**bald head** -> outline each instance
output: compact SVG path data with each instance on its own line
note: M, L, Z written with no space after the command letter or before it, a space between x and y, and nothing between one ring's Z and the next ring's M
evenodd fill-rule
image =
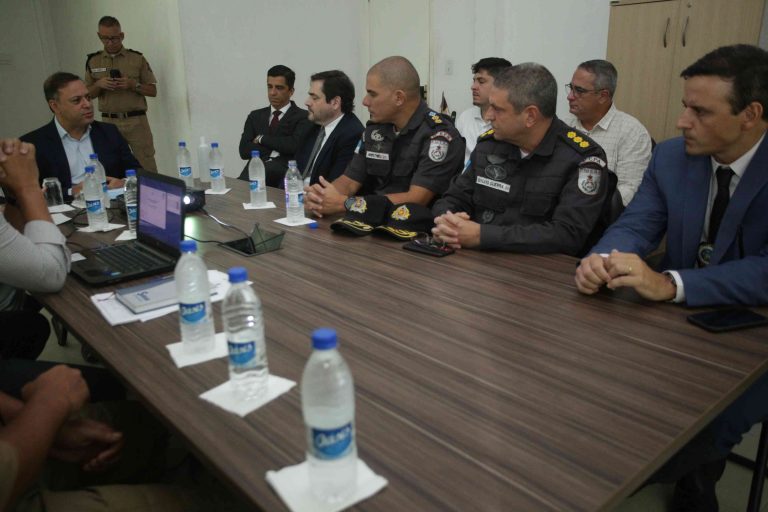
M420 84L419 75L415 68L409 60L401 56L392 56L384 59L377 63L369 70L368 74L377 76L383 86L393 90L402 90L410 100L419 98L420 94L419 88Z

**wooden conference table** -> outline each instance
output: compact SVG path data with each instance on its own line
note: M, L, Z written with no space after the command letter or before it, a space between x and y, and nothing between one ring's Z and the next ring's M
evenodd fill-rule
M209 269L245 265L263 302L270 372L298 382L310 351L310 332L319 325L337 328L342 351L355 377L359 455L390 483L381 493L354 508L367 511L488 510L510 511L609 510L625 498L765 370L768 363L767 328L714 335L685 322L691 310L675 305L646 303L630 292L581 297L573 285L575 258L463 251L441 259L400 250L401 244L390 238L342 236L331 232L325 218L317 229L287 228L281 250L247 259L211 244L201 244ZM88 300L95 291L71 277L63 291L41 299L123 379L154 412L187 441L202 461L248 500L266 510L287 509L265 480L265 472L303 461L305 444L298 387L243 419L199 399L198 395L228 378L225 358L177 370L164 346L179 339L177 315L110 328ZM249 199L246 183L228 180L233 189L227 196L207 196L207 211L249 232L256 220L271 231L283 228L271 220L284 216L281 191L269 190L278 209L244 211L241 204ZM197 213L187 216L186 233L200 239L233 240L242 236ZM84 244L93 243L91 236L77 233L70 240ZM216 304L216 329L221 332L220 306ZM101 237L112 241L117 231Z

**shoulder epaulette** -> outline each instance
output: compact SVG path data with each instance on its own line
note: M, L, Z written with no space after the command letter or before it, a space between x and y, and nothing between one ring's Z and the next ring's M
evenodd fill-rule
M440 114L434 111L429 110L426 115L428 124L433 128L439 125L444 124L444 121Z
M490 129L485 132L479 135L477 140L478 142L491 139L493 138L494 130L495 129Z
M140 52L132 49L127 49L128 53L129 52L135 53L139 55L144 55Z
M575 130L570 130L564 133L561 133L561 137L565 140L575 149L582 154L591 148L595 147L595 143L585 135Z
M86 69L90 71L90 69L89 62L91 58L99 54L100 52L101 51L97 51L92 53L87 54L86 63Z

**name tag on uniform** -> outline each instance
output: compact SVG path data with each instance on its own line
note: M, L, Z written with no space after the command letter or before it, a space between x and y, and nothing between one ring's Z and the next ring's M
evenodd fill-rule
M103 67L99 68L92 68L91 71L93 73L103 72L107 71L107 69L106 67Z
M477 176L476 179L476 183L485 186L508 193L511 188L509 184L494 180L489 179L485 177Z
M366 157L369 158L379 160L389 160L389 154L387 153L383 153L368 151L366 151Z

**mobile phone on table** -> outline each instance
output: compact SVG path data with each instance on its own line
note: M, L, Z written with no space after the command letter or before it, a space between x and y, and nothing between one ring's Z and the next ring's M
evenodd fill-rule
M121 73L119 69L112 68L109 71L110 78L114 79L121 78Z
M711 332L725 332L759 326L768 324L768 317L743 307L732 307L694 314L687 317L688 321Z
M428 241L421 239L416 239L403 244L403 249L411 251L418 252L432 256L438 257L442 257L455 253L454 249L444 244L438 243L431 239Z

